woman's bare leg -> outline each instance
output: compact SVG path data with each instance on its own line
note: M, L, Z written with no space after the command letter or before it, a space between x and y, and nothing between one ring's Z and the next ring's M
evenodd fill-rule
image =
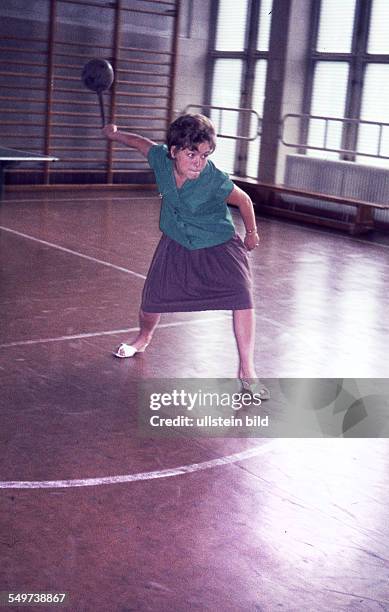
M161 315L158 313L144 313L141 308L139 311L139 322L140 330L138 335L135 339L131 344L133 346L137 349L141 349L146 345L150 343L155 330L160 320Z
M140 330L134 341L131 342L131 346L137 351L131 351L131 349L122 345L119 346L115 355L119 357L132 357L137 352L142 352L151 341L154 332L159 322L161 315L158 313L146 313L139 309L139 322Z
M233 327L239 355L239 368L238 377L246 379L256 378L256 372L254 362L255 332L255 314L254 309L250 308L251 309L237 310L233 310Z

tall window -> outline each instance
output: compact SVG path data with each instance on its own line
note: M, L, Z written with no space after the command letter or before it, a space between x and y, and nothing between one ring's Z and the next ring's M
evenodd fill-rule
M383 123L389 123L389 39L388 35L389 11L389 0L313 0L313 28L311 61L309 73L305 112L311 115ZM310 119L306 131L306 143L313 147L354 151L362 154L346 154L307 149L308 154L327 158L346 159L363 163L389 167L389 159L378 158L377 154L389 157L389 126L381 126L355 121L338 122L321 119Z
M245 108L254 110L262 118L265 89L267 62L269 45L272 5L273 0L220 0L214 3L216 25L210 57L212 76L208 93L208 103L213 106L220 106L234 109ZM258 129L256 117L245 112L212 110L211 115L219 133L225 135L218 138L218 145L214 155L216 163L227 172L256 177L258 173L258 167L260 147L260 135L253 140L240 140L234 138L243 136L249 138L256 136Z

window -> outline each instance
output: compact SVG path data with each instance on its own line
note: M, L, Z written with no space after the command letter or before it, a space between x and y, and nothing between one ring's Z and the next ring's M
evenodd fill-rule
M269 47L270 31L271 22L272 4L273 0L262 0L260 7L257 41L257 49L260 51L268 51Z
M324 52L351 53L353 26L356 0L342 0L340 3L339 0L322 0L320 11L319 28L318 33L316 50L320 52Z
M240 104L240 97L242 69L242 60L236 59L219 59L215 62L213 79L212 102L212 106L221 106L234 108L238 108ZM221 168L228 172L232 173L234 169L236 141L229 138L219 138L217 147L212 157L213 161ZM233 137L238 134L238 113L234 112L225 112L221 113L216 110L211 110L211 119L215 125L217 133L221 133ZM233 82L234 87L230 86Z
M254 81L253 96L253 108L262 118L263 112L263 107L265 96L265 90L267 66L267 61L263 59L256 62L256 69ZM258 173L258 168L260 148L260 136L255 140L249 142L248 147L247 167L246 170L247 176L255 178ZM251 118L250 133L251 135L254 131L254 117Z
M389 123L388 108L389 110L389 64L379 64L369 63L366 68L362 95L361 114L361 119L364 120ZM357 150L375 157L378 154L389 157L389 126L381 128L377 125L361 124L359 128ZM377 159L363 155L359 155L356 160L360 163L374 163L374 165L389 166L389 160Z
M320 61L316 63L313 86L311 114L318 116L328 116L336 118L343 118L345 113L345 106L348 76L348 64L345 62L328 62ZM341 148L342 142L342 123L336 121L328 122L322 119L312 119L309 123L308 142L310 145L318 148L323 147L327 149L337 149ZM309 154L316 156L323 157L323 152L312 149ZM338 159L338 153L326 153L326 158L331 159Z
M214 6L218 7L216 18L216 25L213 48L210 55L212 77L206 102L213 106L229 107L234 109L245 108L253 109L262 117L265 90L267 61L269 45L272 7L273 0L220 0ZM218 145L213 157L220 168L227 172L256 177L258 173L258 167L260 148L260 138L250 141L239 138L250 138L255 130L255 116L248 122L247 114L241 112L212 110L210 114L218 132L228 137L219 136Z
M246 21L247 15L247 8L248 0L241 0L239 3L234 0L220 0L219 5L215 45L215 49L219 51L243 51L245 44Z
M369 54L389 54L389 41L388 32L389 10L389 4L387 0L374 0L372 8L368 44L368 48L367 50Z
M389 38L387 34L387 25L389 21L389 2L385 0L375 0L359 2L355 0L319 0L314 4L313 27L313 48L308 79L307 100L304 113L352 120L339 122L310 119L308 124L304 141L309 145L323 150L306 149L309 155L331 158L336 158L389 167L389 126L383 125L389 122ZM350 153L331 153L323 149L342 149ZM361 120L374 123L359 123Z

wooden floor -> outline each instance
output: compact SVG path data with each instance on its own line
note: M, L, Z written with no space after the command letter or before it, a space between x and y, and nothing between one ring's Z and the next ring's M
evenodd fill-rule
M117 360L110 354L118 343L134 336L143 281L158 239L159 200L153 193L98 191L44 193L10 192L0 206L0 405L1 409L0 508L2 568L0 572L2 592L66 592L71 611L266 611L389 610L389 530L387 518L388 462L388 378L389 244L385 235L362 239L269 219L259 219L262 246L250 255L254 275L257 317L256 362L258 373L269 383L274 397L265 408L282 422L287 407L276 402L286 379L334 379L351 396L362 380L381 402L379 416L363 415L347 426L322 427L322 436L271 437L141 436L137 424L137 382L149 379L233 379L238 365L229 312L212 312L166 315L148 351L130 360ZM239 231L242 221L234 216Z

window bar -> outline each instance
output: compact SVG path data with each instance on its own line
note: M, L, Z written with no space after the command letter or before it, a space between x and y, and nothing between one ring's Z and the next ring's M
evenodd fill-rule
M78 5L86 7L107 8L114 8L118 7L111 2L107 4L103 5L100 3L95 1L89 0L85 2L82 0L61 0L62 3L67 4ZM155 15L170 16L171 14L170 10L166 9L163 11L150 10L146 10L141 8L138 9L133 7L122 7L122 10L133 13L137 13Z
M328 131L328 127L329 119L325 119L325 123L324 138L323 148L326 150L327 148L327 143Z
M57 9L57 0L53 0L50 4L49 26L48 49L47 48L48 59L46 97L46 110L47 112L45 130L45 155L50 155L51 149L52 107L53 99L54 77L54 57L53 53L56 27ZM48 161L44 166L44 184L48 185L50 182L50 170Z
M116 4L115 11L114 38L113 61L113 67L115 75L117 70L120 58L120 45L121 31L120 26L121 16L122 0L118 0ZM114 154L113 141L109 141L107 155L107 183L112 184L113 182L113 174ZM117 88L119 82L116 77L112 85L111 95L110 121L115 123L116 115Z
M175 5L172 37L170 53L171 53L171 59L170 76L168 88L168 101L167 106L166 129L167 131L168 126L172 121L174 117L174 111L173 107L176 77L179 33L180 8L181 2L176 0Z
M377 156L380 156L381 154L381 149L383 130L383 126L382 122L379 126L379 133L377 151Z

